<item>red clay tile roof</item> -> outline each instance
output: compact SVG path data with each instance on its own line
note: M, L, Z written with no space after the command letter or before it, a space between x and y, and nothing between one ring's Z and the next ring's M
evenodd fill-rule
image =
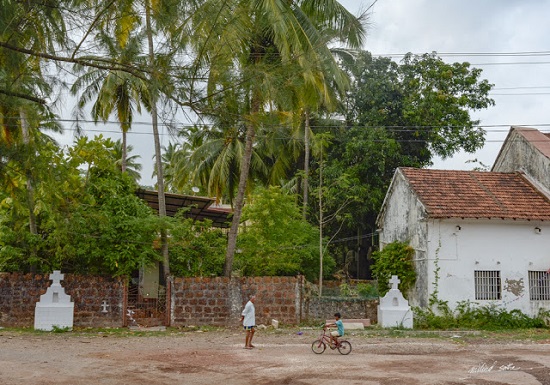
M534 220L550 220L550 200L540 192L523 177L521 173L509 173L427 169L405 168L400 169L423 204L431 218L492 218Z

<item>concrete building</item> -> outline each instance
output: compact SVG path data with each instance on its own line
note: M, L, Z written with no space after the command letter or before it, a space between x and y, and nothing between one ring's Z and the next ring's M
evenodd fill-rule
M416 286L407 296L412 306L426 307L432 293L437 290L439 299L448 302L452 309L460 301L468 300L482 305L495 304L510 310L516 309L535 317L541 308L550 309L550 198L546 193L550 169L544 174L544 167L549 167L550 138L542 133L513 127L492 172L437 170L402 168L396 170L378 218L381 248L393 241L407 241L416 250L415 263L418 276ZM497 168L508 172L496 172Z
M510 172L519 171L524 172L541 191L550 196L550 133L543 133L533 128L521 127L512 127L499 153L491 171L498 172Z

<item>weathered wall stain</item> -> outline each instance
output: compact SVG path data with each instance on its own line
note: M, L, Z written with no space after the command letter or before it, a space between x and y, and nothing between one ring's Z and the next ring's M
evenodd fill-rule
M515 295L517 296L521 296L523 294L524 290L524 285L523 278L521 278L517 280L507 279L505 281L505 285L504 290L510 292Z

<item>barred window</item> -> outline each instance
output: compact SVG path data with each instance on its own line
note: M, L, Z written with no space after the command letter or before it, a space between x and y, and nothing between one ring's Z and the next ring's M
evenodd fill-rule
M539 301L541 300L546 301L550 301L550 274L546 271L528 271L529 285L530 296L530 300L535 301Z
M500 271L474 271L475 277L475 300L501 300L501 284Z

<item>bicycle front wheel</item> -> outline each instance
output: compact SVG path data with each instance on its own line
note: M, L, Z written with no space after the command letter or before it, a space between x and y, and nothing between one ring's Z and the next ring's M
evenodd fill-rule
M351 343L347 341L340 341L340 342L337 348L338 348L338 350L342 355L346 355L350 353L352 349Z
M316 354L322 354L325 350L326 349L326 345L321 339L314 341L311 346L312 351Z

